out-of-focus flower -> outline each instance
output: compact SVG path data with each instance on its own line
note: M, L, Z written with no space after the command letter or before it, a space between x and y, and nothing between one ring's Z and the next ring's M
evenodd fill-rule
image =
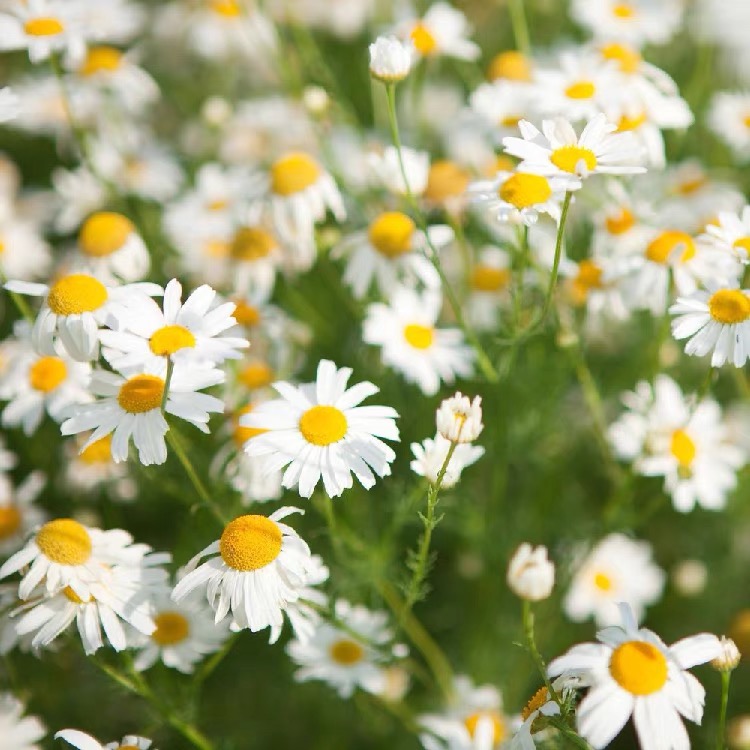
M516 551L510 561L507 573L507 582L512 591L520 598L529 601L540 601L549 597L554 586L555 574L554 564L549 560L547 548L543 546L533 547L527 543L523 543Z
M477 439L483 430L481 401L481 397L477 396L472 400L458 391L455 395L442 401L436 413L437 430L445 439L455 443L470 443Z
M371 75L375 78L385 83L396 83L402 81L410 72L415 53L415 49L412 43L405 43L392 36L388 37L380 36L369 46L370 60L369 67Z

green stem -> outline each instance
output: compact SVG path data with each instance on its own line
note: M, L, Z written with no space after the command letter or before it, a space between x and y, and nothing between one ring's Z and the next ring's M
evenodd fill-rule
M524 634L528 650L542 677L551 699L557 703L562 707L561 701L553 687L548 675L545 662L538 649L535 637L534 620L534 616L531 602L524 599L522 603L522 617Z
M10 296L18 311L26 321L27 320L32 326L35 320L32 310L23 296L13 291L6 290ZM4 284L6 280L3 274L0 278L0 282Z
M163 415L165 414L166 407L168 399L170 385L174 369L174 364L172 358L168 356L167 361L167 369L164 384L161 406L161 410Z
M547 291L544 304L540 318L539 323L543 322L546 318L551 307L557 281L561 259L565 227L572 198L572 192L568 191L563 202L562 211L556 239L555 252L549 285Z
M509 7L508 7L516 48L526 56L530 56L531 50L530 35L524 7L524 0L509 0Z
M529 227L525 224L522 230L519 230L518 255L516 272L517 278L512 279L514 316L514 329L517 328L520 320L523 295L524 278L529 252L529 246L528 242L529 232Z
M726 732L726 724L727 712L731 675L731 671L721 671L722 688L716 746L716 750L724 750L726 746L725 738Z

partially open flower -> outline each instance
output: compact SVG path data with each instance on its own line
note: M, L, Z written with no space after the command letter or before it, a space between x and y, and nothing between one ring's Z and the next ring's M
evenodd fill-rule
M414 57L414 46L410 43L405 43L393 37L380 36L374 43L369 46L370 60L369 68L372 77L385 83L396 83L401 81L409 74Z
M541 546L534 548L529 543L525 543L520 546L511 559L507 575L507 582L512 591L519 597L528 601L540 601L549 597L554 586L555 572L554 564L548 559L547 547Z
M720 654L711 661L711 665L719 672L732 672L738 665L742 657L740 652L734 641L730 638L722 636L720 640L721 650Z
M458 391L454 396L444 400L441 404L436 414L437 431L445 438L453 443L467 443L472 442L479 436L483 429L481 402L481 397L477 396L472 401Z

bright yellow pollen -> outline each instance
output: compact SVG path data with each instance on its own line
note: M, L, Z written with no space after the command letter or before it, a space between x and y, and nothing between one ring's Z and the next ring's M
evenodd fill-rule
M299 421L299 429L305 439L310 443L320 446L326 446L339 441L345 436L348 428L347 420L342 411L333 406L317 405L307 410L301 417Z
M64 32L64 26L60 20L52 17L40 17L27 20L24 24L24 30L27 35L40 37L47 36L54 36Z
M614 16L618 18L624 19L628 19L632 18L635 14L635 9L628 3L622 3L613 7L612 11Z
M635 130L642 126L647 120L647 115L645 111L633 116L623 115L618 122L618 132L631 131Z
M629 74L637 72L641 64L642 59L640 54L635 50L625 45L614 43L603 46L600 51L604 59L618 62L621 72Z
M83 450L79 455L80 460L89 465L103 464L112 462L111 449L112 435L110 434L96 441Z
M696 253L695 243L690 235L680 231L668 230L661 234L649 244L646 250L645 257L655 263L666 264L670 259L674 260L673 256L675 251L679 249L683 251L677 260L680 262L685 262L693 258Z
M215 199L217 200L210 201L207 205L208 210L213 212L224 211L228 206L230 202L226 199Z
M736 240L733 244L733 248L737 249L742 250L750 257L750 237L743 237Z
M222 16L230 18L240 16L242 11L240 4L237 0L210 0L209 4L212 11Z
M464 724L471 738L475 737L476 731L480 720L485 719L491 720L493 727L493 747L505 738L507 734L507 730L501 716L495 711L479 711L467 716L464 720Z
M121 387L117 398L118 403L123 410L132 414L144 413L161 407L165 383L160 377L145 374L135 376L126 381Z
M550 161L561 170L574 174L579 172L579 165L582 161L589 172L594 170L597 165L597 160L594 152L589 149L580 147L576 145L566 145L553 151L550 157Z
M190 630L189 622L185 616L180 613L172 611L165 611L157 614L154 618L156 629L151 635L152 640L161 646L169 646L182 642L188 637Z
M5 252L6 248L6 245L4 241L0 238L0 255L1 255Z
M470 283L473 290L483 292L495 292L499 291L507 286L510 278L510 273L508 269L497 268L480 264L473 268Z
M565 95L569 98L578 100L589 99L593 97L596 92L596 88L593 82L589 81L580 81L572 84L565 89Z
M545 203L553 194L548 180L543 176L525 173L516 173L507 179L499 189L498 194L501 199L519 209L523 209Z
M240 371L238 377L239 381L249 389L257 389L268 386L273 382L275 375L273 369L265 363L257 362L248 365Z
M235 233L230 246L230 254L233 259L241 261L255 261L266 257L278 246L272 234L260 227L242 227Z
M343 666L352 666L362 660L364 656L364 650L361 645L354 641L349 639L342 639L335 642L330 646L329 652L333 661Z
M191 331L184 327L179 325L167 325L154 332L150 338L149 342L149 346L152 352L158 356L169 356L185 348L194 348L196 344L196 340L194 335Z
M14 536L20 528L22 523L22 515L15 505L0 506L0 543Z
M78 71L80 75L88 77L103 72L115 72L120 68L123 56L121 51L111 46L96 46L89 49L83 64L79 67Z
M522 118L520 116L512 115L508 115L500 119L500 125L506 127L512 128L517 126Z
M419 53L424 56L428 56L435 52L437 47L437 41L431 32L424 24L420 22L415 25L410 34L410 39Z
M525 82L531 81L532 75L531 65L527 57L520 52L516 51L507 51L498 54L492 60L488 69L488 78L491 80L504 79Z
M396 211L383 213L370 224L368 235L371 245L382 255L390 259L396 258L412 250L412 240L416 227L412 219L403 213Z
M287 196L303 191L316 183L321 175L321 169L313 158L304 153L296 152L287 155L277 160L271 167L271 188L276 195Z
M427 349L432 346L434 338L434 331L432 328L417 324L409 324L404 329L404 337L408 344L417 349Z
M107 290L101 282L90 276L82 274L73 274L62 278L51 287L47 302L50 309L53 313L63 316L80 314L97 310L108 300Z
M261 314L257 307L249 304L243 300L239 299L235 301L236 307L232 314L238 324L248 327L253 327L258 325L261 321Z
M78 242L81 249L85 254L94 257L105 257L121 249L125 244L127 240L135 231L133 223L126 217L120 214L111 212L100 212L92 215L85 221L79 234Z
M656 646L642 641L630 641L624 643L615 649L610 659L609 670L615 681L625 690L634 695L641 696L652 694L660 690L666 684L668 671L666 659Z
M573 292L575 300L578 304L583 304L586 300L591 289L600 289L604 288L604 284L602 280L603 271L600 266L593 261L588 259L584 259L579 263L577 275L573 281Z
M470 181L470 175L464 168L449 160L437 160L430 166L427 184L424 194L427 199L436 203L440 203L452 198L463 195Z
M243 515L230 522L225 528L220 539L220 554L225 563L233 569L246 572L260 569L268 565L278 557L282 547L282 532L278 525L267 517L258 515Z
M714 293L709 300L709 311L712 318L721 323L727 325L741 323L750 318L750 298L740 290L732 289L723 289Z
M61 358L53 356L40 357L30 368L29 373L29 381L31 386L36 390L43 393L48 393L56 389L60 384L64 382L67 376L67 367L65 363Z
M612 589L613 583L611 578L606 574L601 572L597 572L594 577L594 585L600 590L604 592L608 592Z
M248 427L240 425L240 418L244 415L252 411L252 405L247 405L238 411L233 418L234 423L233 438L237 446L241 448L247 441L256 436L268 431L263 428Z
M526 721L533 712L539 710L549 700L548 691L545 685L535 693L526 705L521 712L522 721Z
M689 468L694 460L696 455L696 445L686 431L679 429L672 433L670 447L670 451L677 460L680 466L685 468Z
M92 550L92 543L89 533L83 525L70 518L59 518L44 524L36 535L35 542L42 553L51 561L63 565L69 565L74 566L83 564L90 558Z
M635 215L627 208L623 207L618 215L614 215L608 216L605 223L608 232L613 235L622 235L631 229L635 224Z
M62 592L67 599L71 602L75 604L83 604L84 600L80 597L76 593L69 585L63 588ZM87 601L91 601L90 597Z

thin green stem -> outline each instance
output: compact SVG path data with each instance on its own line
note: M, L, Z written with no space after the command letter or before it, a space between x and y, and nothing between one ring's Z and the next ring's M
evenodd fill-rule
M529 250L528 235L529 237L529 227L525 224L522 230L519 230L518 254L516 268L516 277L512 279L513 287L514 329L518 326L520 320L523 296L525 271L528 260Z
M726 724L730 682L731 680L731 670L721 671L721 680L722 688L716 744L716 750L725 750L726 744L725 738L726 734Z
M174 369L174 363L171 357L167 357L167 369L164 384L161 406L162 414L165 414L166 407L168 399L170 385Z
M535 636L534 617L531 602L524 599L522 603L522 617L524 634L528 650L541 675L550 697L562 707L562 703L553 686L549 678L546 665L542 656L538 649Z
M551 275L539 323L545 320L550 310L556 286L561 259L565 227L572 198L572 192L568 191L565 196L562 208L561 216L556 239L555 251Z
M23 296L13 291L7 290L18 311L22 316L26 320L33 325L35 319L32 311L30 307ZM3 284L5 280L3 277Z
M508 7L516 48L526 56L530 56L531 50L530 35L524 7L524 0L509 0Z

